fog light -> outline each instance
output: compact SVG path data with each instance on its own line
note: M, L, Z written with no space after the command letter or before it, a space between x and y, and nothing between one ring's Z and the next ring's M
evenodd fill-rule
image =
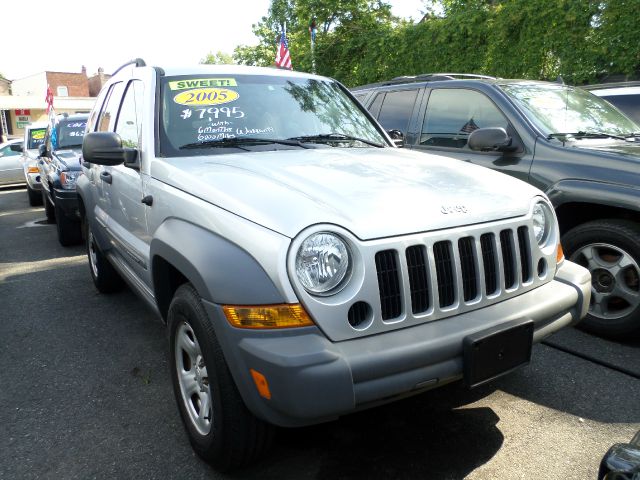
M231 306L227 305L223 306L224 313L228 321L232 326L240 328L259 329L271 329L284 328L305 327L315 325L304 309L300 304L282 304L280 305L252 306Z

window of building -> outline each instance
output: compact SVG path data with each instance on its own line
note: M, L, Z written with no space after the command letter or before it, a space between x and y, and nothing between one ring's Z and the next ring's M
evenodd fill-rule
M57 89L57 96L61 96L66 97L68 96L68 90L67 86L58 86Z

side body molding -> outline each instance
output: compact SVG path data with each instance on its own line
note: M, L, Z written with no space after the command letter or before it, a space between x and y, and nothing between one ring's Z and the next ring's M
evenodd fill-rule
M285 302L271 279L260 265L247 251L212 232L190 223L173 218L166 221L157 229L150 245L150 256L155 295L159 304L163 301L159 296L163 290L160 285L159 266L162 258L174 267L191 282L204 300L220 304L276 304Z
M549 188L546 193L556 209L563 204L573 202L596 203L631 210L640 211L640 188L635 188L631 186L609 183L575 179L569 179L558 182Z

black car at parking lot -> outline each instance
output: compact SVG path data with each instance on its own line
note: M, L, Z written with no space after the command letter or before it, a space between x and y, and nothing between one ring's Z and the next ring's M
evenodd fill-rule
M615 82L590 85L581 87L602 98L603 98L616 107L637 123L640 123L640 81L631 81L627 82Z
M353 88L352 92L393 137L402 138L405 148L438 154L499 170L529 182L546 192L554 205L561 229L563 246L568 258L590 269L593 278L590 311L581 326L595 333L620 338L640 333L640 127L607 102L584 90L557 83L523 80L508 80L472 75L450 74L427 74L410 77L399 77L390 81Z
M42 185L42 193L47 219L50 223L56 222L59 242L64 246L80 243L82 239L80 219L76 189L76 179L82 172L80 163L82 143L88 115L83 113L74 115L60 115L56 117L56 123L48 125L44 144L40 146L40 155L38 164Z

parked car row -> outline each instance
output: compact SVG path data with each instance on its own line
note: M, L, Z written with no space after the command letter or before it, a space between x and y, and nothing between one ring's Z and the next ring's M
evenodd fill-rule
M429 74L410 77L401 77L385 82L354 88L353 93L384 127L403 142L406 149L435 154L494 169L525 181L543 190L553 203L561 230L563 247L567 257L589 269L593 279L589 314L581 326L600 335L620 338L640 334L640 126L609 103L581 89L557 83L522 80L509 80L472 75L450 74Z
M615 334L635 331L640 293L637 213L629 206L639 183L620 147L636 147L636 124L591 95L559 85L443 75L399 79L353 90L366 109L339 83L316 75L250 67L202 65L188 69L148 67L139 59L117 71L101 91L89 117L64 117L47 129L37 162L47 219L57 222L59 242L65 245L86 240L90 276L99 292L110 293L127 283L167 324L169 361L176 402L194 451L220 469L234 468L255 460L266 450L275 426L305 426L462 380L472 389L529 362L533 344L589 314L592 329ZM564 258L561 235L570 258Z
M29 205L44 204L47 222L56 223L58 240L64 246L81 243L82 239L78 206L78 199L75 186L77 178L81 173L81 148L88 115L84 114L69 115L65 114L56 116L55 122L31 124L25 128L24 139L14 143L11 148L15 157L21 154L20 174L22 181L26 181Z

